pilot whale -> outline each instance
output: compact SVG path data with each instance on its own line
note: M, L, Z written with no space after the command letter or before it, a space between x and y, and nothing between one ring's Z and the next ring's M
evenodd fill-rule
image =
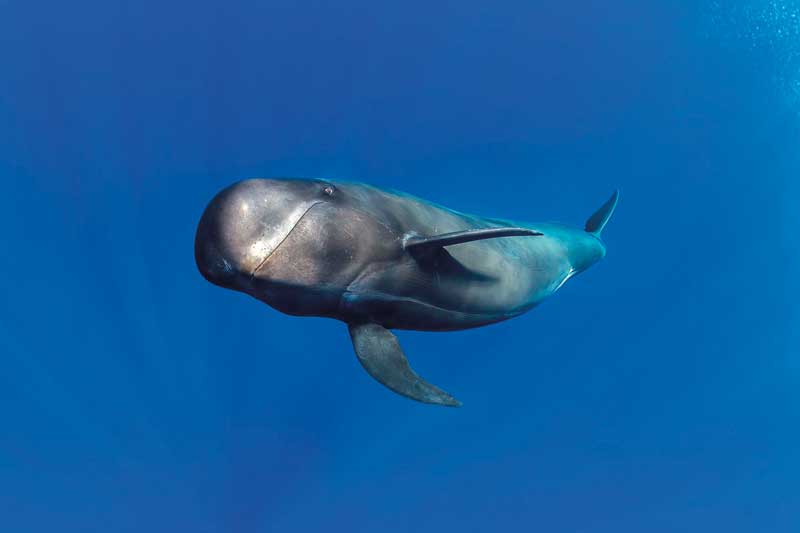
M356 355L364 369L379 382L401 395L423 402L457 407L461 404L449 394L424 380L412 370L392 329L451 331L483 326L521 315L558 290L566 281L603 258L606 251L600 236L618 201L618 191L587 220L583 229L555 223L524 224L458 212L398 191L380 189L366 184L313 179L250 179L231 184L212 199L201 216L195 238L195 260L200 273L212 284L246 293L286 314L335 318L347 324Z

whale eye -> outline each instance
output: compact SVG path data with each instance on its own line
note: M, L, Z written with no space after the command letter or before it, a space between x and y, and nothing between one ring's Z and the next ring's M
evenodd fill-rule
M322 191L325 195L329 196L333 196L335 189L332 185L329 184L324 187Z

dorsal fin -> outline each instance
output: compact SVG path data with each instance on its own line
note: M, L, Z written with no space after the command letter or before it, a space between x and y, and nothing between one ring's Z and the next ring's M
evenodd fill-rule
M540 236L543 234L531 229L516 227L496 227L498 228L473 229L430 236L421 236L411 235L406 237L404 241L404 248L407 250L427 250L479 240L502 237L521 236Z
M615 190L611 197L586 221L585 228L586 231L595 235L599 236L608 221L612 215L617 204L619 196L619 191Z

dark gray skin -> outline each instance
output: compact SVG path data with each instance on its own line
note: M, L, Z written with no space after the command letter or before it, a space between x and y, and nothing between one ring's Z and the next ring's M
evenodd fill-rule
M253 179L239 182L221 191L208 205L199 223L195 243L196 262L203 276L214 284L248 294L290 315L330 317L348 323L357 355L367 371L390 389L417 400L445 405L460 405L454 398L420 378L411 369L390 329L449 331L477 327L512 318L526 312L561 287L567 279L591 266L606 254L599 236L616 203L617 193L580 229L558 224L520 224L459 213L400 192L382 190L365 184L303 179Z

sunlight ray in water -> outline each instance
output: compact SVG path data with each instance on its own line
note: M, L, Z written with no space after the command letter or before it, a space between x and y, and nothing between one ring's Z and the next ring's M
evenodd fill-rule
M707 30L707 36L744 54L756 56L761 59L761 67L769 69L768 75L774 82L777 89L796 113L800 114L800 2L788 0L758 0L754 1L725 2L714 1L707 4L707 19L709 23Z

